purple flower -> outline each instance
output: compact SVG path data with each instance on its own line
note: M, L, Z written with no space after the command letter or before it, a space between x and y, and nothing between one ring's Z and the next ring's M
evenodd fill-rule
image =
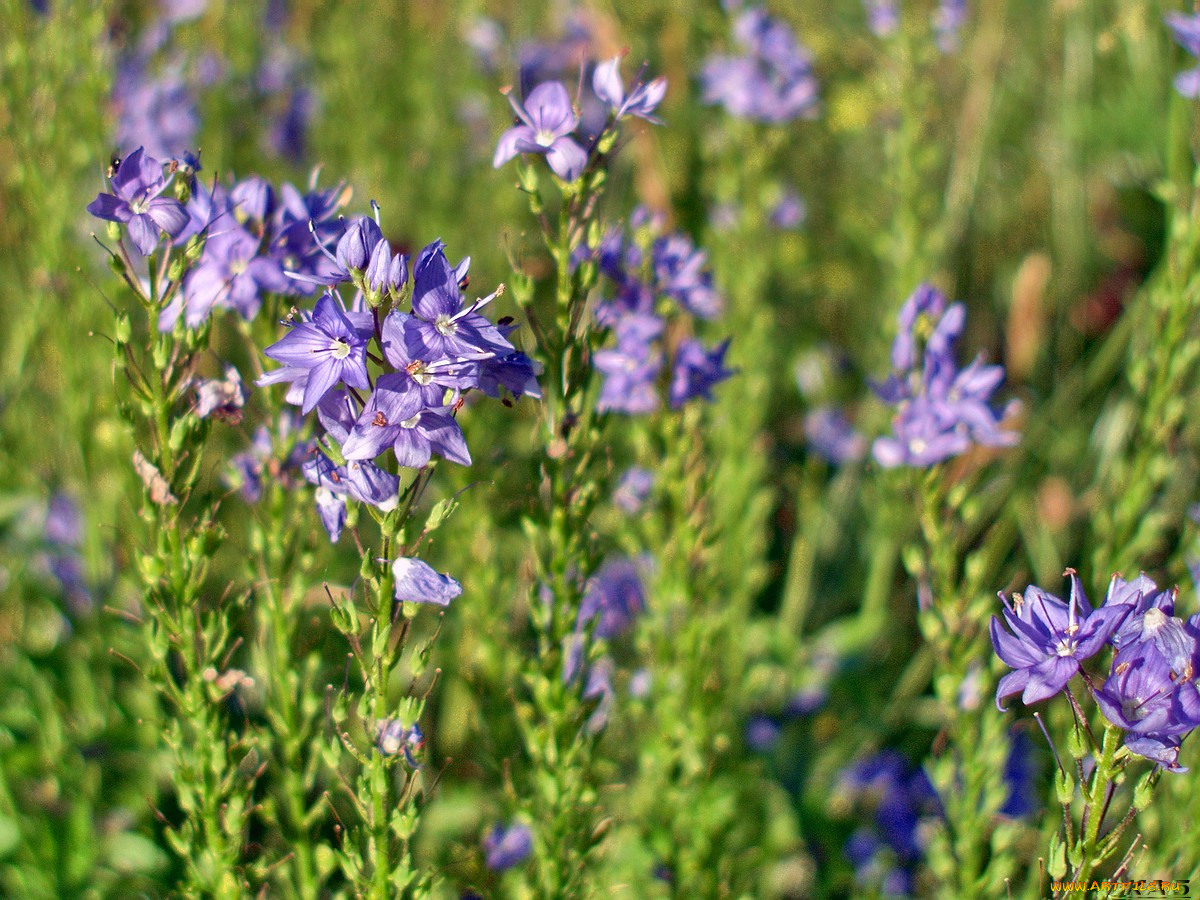
M110 180L112 194L100 193L87 208L91 214L104 220L121 223L125 225L134 244L143 256L151 255L163 232L172 238L184 229L189 220L181 203L176 199L160 196L168 184L160 161L145 154L140 147L122 162Z
M918 862L924 851L925 837L921 822L940 815L941 810L937 795L923 771L914 769L896 750L886 750L859 762L840 773L838 788L864 806L872 814L870 826L861 828L846 846L847 856L855 866L861 880L873 872L872 865L878 851L885 845L903 868L896 870L902 874Z
M656 124L662 124L661 120L653 114L665 95L667 83L665 78L659 77L648 83L635 82L634 88L627 96L619 71L620 55L606 62L598 64L593 75L592 85L596 95L610 107L616 120L629 116L636 116Z
M516 823L506 826L496 824L483 839L482 846L485 854L487 867L493 871L504 871L522 863L531 855L533 848L533 836L529 827L521 823Z
M1075 571L1067 570L1072 585L1068 604L1031 584L1023 595L1014 594L1011 601L1004 597L1003 620L1009 630L1002 629L1000 618L993 616L990 628L993 647L1000 659L1015 670L1001 678L995 698L998 705L1005 698L1021 692L1023 704L1029 705L1051 697L1063 689L1080 668L1080 663L1094 656L1133 609L1133 604L1106 605L1092 611Z
M434 452L450 461L470 466L471 460L461 429L451 414L452 407L424 408L419 392L414 389L408 374L390 374L379 377L373 393L343 446L343 453L348 460L374 458L391 446L401 466L417 469L425 468Z
M312 410L326 393L340 381L351 387L369 389L370 383L366 367L366 346L368 340L349 318L331 294L324 294L317 303L310 321L293 325L288 334L265 350L265 355L285 364L286 380L306 379L302 402L302 412L306 414Z
M653 472L647 469L635 466L630 468L621 476L613 496L613 504L627 514L633 515L642 507L653 488L655 477Z
M144 48L118 66L114 80L113 100L117 113L116 144L121 147L144 145L152 155L163 157L178 153L194 144L199 125L199 118L192 92L183 76L181 62L177 61L165 68L161 75L155 76L149 71L152 48Z
M714 318L720 314L723 304L722 298L713 285L712 275L706 268L706 253L695 246L687 236L681 233L675 233L658 239L652 247L652 263L660 290L677 301L688 312L706 319Z
M1172 771L1182 771L1177 762L1177 752L1182 737L1200 724L1200 694L1190 676L1182 677L1152 639L1130 645L1115 655L1111 673L1102 687L1095 691L1096 702L1107 720L1126 731L1125 745L1133 752L1153 759Z
M493 160L493 167L498 168L520 153L535 153L545 155L552 171L565 181L573 181L581 174L587 162L587 153L571 135L579 124L566 89L557 81L537 85L528 95L523 105L510 94L509 100L520 122L505 132L499 140Z
M211 416L236 424L241 421L241 411L248 396L248 391L241 379L240 374L234 366L228 365L223 379L197 379L194 385L196 395L195 414L202 419Z
M1170 12L1165 15L1164 19L1177 43L1181 46L1193 57L1200 57L1200 14L1187 15L1179 12ZM1194 99L1200 96L1200 66L1183 72L1176 76L1174 83L1176 91L1185 98Z
M761 9L748 9L739 15L734 26L735 37L746 53L738 57L718 56L710 58L704 65L701 76L705 103L722 104L730 115L772 123L781 123L800 117L811 118L816 115L818 86L812 71L810 56L798 43L787 25L769 16Z
M197 327L206 319L214 307L233 309L246 319L253 319L260 307L265 292L285 292L290 286L278 261L274 257L258 255L262 239L229 220L226 225L216 225L216 231L207 238L199 261L186 275L182 289L182 300L164 309L159 319L159 330L169 330L183 311L188 327Z
M464 308L460 282L465 276L470 259L459 264L459 270L451 269L445 255L443 242L437 240L425 247L418 256L415 264L412 308L415 319L411 324L418 339L408 344L410 352L427 361L448 359L455 360L483 359L499 354L510 354L514 349L496 326L477 312L498 295L499 291Z
M897 407L891 436L879 437L872 446L875 458L883 467L931 465L965 452L973 443L985 446L1011 446L1020 439L1017 434L999 429L1000 422L1009 410L994 410L989 401L1005 376L1002 366L987 366L978 358L965 369L958 370L954 351L965 321L965 308L960 304L948 305L944 296L930 285L920 285L901 310L898 333L892 348L892 372L886 381L873 386L882 400Z
M813 451L831 463L837 465L861 460L866 454L866 439L855 430L847 419L843 411L835 407L826 406L815 409L807 414L804 421L805 434Z
M384 719L376 722L376 745L381 753L386 756L393 756L403 753L408 764L414 768L419 766L418 757L425 745L425 738L417 722L408 727L399 719Z
M896 0L863 0L867 12L869 29L877 38L885 38L897 33L899 26L899 13Z
M461 595L463 590L462 585L456 580L448 575L439 574L428 565L419 559L402 557L394 561L392 566L395 582L395 599L399 602L426 603L444 607L448 606L450 601Z
M596 406L601 412L612 411L633 414L649 413L658 408L659 398L655 388L655 382L662 366L662 355L651 343L661 335L664 326L662 320L652 315L633 314L622 318L616 325L617 348L598 350L593 357L594 367L605 377Z
M775 227L782 230L792 230L800 227L804 222L807 216L807 207L805 201L795 190L787 189L769 213L771 224Z
M450 358L421 358L429 355L428 347L423 339L419 319L394 309L385 319L381 332L381 343L385 358L397 371L395 375L409 380L411 390L417 393L425 407L441 406L447 388L456 392L476 386L479 376L479 364L475 361Z
M724 360L731 339L727 339L711 350L706 350L699 340L689 339L682 342L677 350L669 393L670 406L674 409L679 409L689 401L695 399L712 400L712 388L733 375L735 370L725 368Z
M745 727L745 740L748 747L757 752L764 753L770 751L777 742L782 730L780 724L770 717L762 714L755 714L749 719Z
M939 49L944 53L951 53L959 47L959 33L966 20L967 15L966 0L939 0L939 4L933 16L933 24Z
M615 637L626 631L634 619L646 606L645 590L642 583L641 569L646 565L645 559L639 563L627 558L617 558L605 562L589 582L578 613L576 628L578 633L594 618L598 618L594 633L598 637L607 639Z

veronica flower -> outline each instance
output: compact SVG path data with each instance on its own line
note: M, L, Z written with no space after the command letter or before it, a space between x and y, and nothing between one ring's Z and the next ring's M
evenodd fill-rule
M1029 705L1046 699L1060 692L1080 669L1080 663L1094 656L1133 609L1132 604L1107 605L1092 611L1075 571L1067 570L1072 585L1068 604L1031 584L1024 595L1014 594L1011 602L1004 597L1003 621L1009 630L1002 628L1000 618L992 616L990 631L994 649L1000 659L1015 670L1002 678L996 692L997 707L1004 698L1021 692L1023 704Z
M188 223L188 217L180 201L161 196L169 181L164 177L162 164L156 159L145 154L140 147L122 161L110 180L113 193L100 193L87 208L91 214L101 219L125 224L134 245L143 256L151 255L163 232L172 238L183 230Z
M782 123L798 117L814 117L817 109L817 84L808 54L798 43L790 29L782 22L769 16L761 9L749 9L740 14L734 25L735 37L745 50L744 55L736 57L717 56L706 61L701 75L705 102L722 104L731 115L773 123Z
M498 824L493 827L484 838L482 844L485 855L487 867L493 871L503 871L514 867L525 861L531 855L533 848L533 837L529 827L521 823L515 823L508 826Z
M444 245L439 239L426 247L420 253L414 266L414 281L412 308L415 319L410 325L417 336L417 349L410 345L409 350L425 360L460 359L481 359L512 352L514 348L503 336L497 326L477 312L498 295L500 291L465 307L460 285L470 258L452 270L444 254Z
M1155 760L1167 768L1178 771L1177 754L1182 737L1200 724L1200 694L1190 677L1181 677L1153 641L1139 641L1115 654L1111 675L1095 693L1096 703L1108 721L1126 731L1125 745L1130 751Z
M457 392L477 386L479 374L479 363L471 359L443 358L426 359L421 357L429 352L416 317L394 309L386 318L381 330L381 343L385 358L397 370L395 375L409 378L413 389L420 397L425 407L441 406L447 389Z
M614 505L627 514L632 515L638 512L649 496L653 488L655 477L653 472L647 469L635 466L628 469L621 477L612 498Z
M241 410L248 396L248 391L241 379L240 373L234 366L228 365L223 379L197 379L194 385L196 395L195 414L202 419L213 415L235 424L241 420Z
M1194 58L1200 58L1200 14L1189 15L1179 12L1169 12L1163 17L1177 43L1181 46ZM1174 83L1176 91L1185 98L1194 99L1200 96L1200 66L1183 72L1176 76Z
M658 239L652 247L652 263L660 290L677 301L688 312L709 320L720 314L722 307L722 298L714 287L711 272L706 269L706 253L697 248L687 236L681 233L675 233Z
M886 38L896 33L899 27L899 15L897 0L864 0L868 18L868 26L873 35L879 38Z
M735 371L725 367L724 361L731 339L727 340L708 351L699 340L689 339L681 343L676 353L669 395L670 406L677 410L693 399L712 400L712 390L716 385L729 378Z
M939 0L939 4L933 16L933 24L939 49L944 53L950 53L957 49L959 44L959 34L967 16L966 0Z
M593 357L593 366L605 377L597 403L598 410L638 414L648 413L657 409L660 401L654 386L662 366L662 354L650 343L662 333L663 322L655 316L630 315L617 323L617 344L615 348L598 350Z
M381 753L387 756L394 756L403 753L408 764L415 768L420 765L417 757L424 748L425 740L418 723L414 723L410 726L405 726L403 722L397 719L387 719L376 722L376 745Z
M614 119L619 120L626 116L636 116L656 124L662 124L662 120L653 115L665 95L667 83L665 78L659 77L648 83L635 82L634 88L627 96L619 71L620 55L596 66L592 81L593 89L598 97L608 104L614 115Z
M813 410L805 416L804 425L805 435L813 451L831 463L836 464L860 461L866 454L866 439L856 431L847 419L843 411L834 407L824 406Z
M306 378L301 410L306 414L312 410L326 393L340 381L351 387L370 390L370 382L366 367L366 349L368 338L355 325L329 293L319 299L310 321L293 325L290 332L263 352L268 356L285 364L285 369L275 374L291 381ZM273 382L260 380L260 384Z
M391 446L401 466L417 469L425 468L434 452L451 461L470 466L470 455L460 428L450 412L450 407L424 408L420 393L414 389L407 375L389 374L380 377L372 395L342 448L346 459L372 459Z
M580 632L589 621L598 617L594 633L598 637L607 639L615 637L624 632L646 605L645 590L642 583L641 569L646 564L644 560L640 564L629 558L619 558L606 561L588 583L577 617L576 630Z
M461 595L463 590L462 585L451 576L438 573L420 559L403 557L396 560L392 566L395 582L395 599L400 602L427 603L444 607L448 606L450 601Z
M246 319L254 318L260 308L263 293L287 291L289 284L279 263L275 258L259 254L262 239L229 220L227 226L217 225L206 241L199 261L185 276L180 300L162 311L159 321L159 330L169 330L182 312L189 327L197 327L206 319L214 307L233 309Z
M523 105L510 94L509 100L520 122L505 132L499 140L493 160L493 167L498 168L520 153L533 153L545 155L551 168L558 177L569 182L575 180L582 172L587 162L587 153L571 135L579 124L566 89L557 81L537 85L527 96Z

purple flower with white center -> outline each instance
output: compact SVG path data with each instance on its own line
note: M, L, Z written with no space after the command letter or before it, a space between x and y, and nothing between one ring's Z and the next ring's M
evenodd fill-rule
M430 361L446 359L455 360L485 359L498 354L508 354L514 350L497 326L477 312L500 294L500 290L464 308L460 284L469 266L469 257L452 270L445 256L443 242L437 240L426 246L418 256L415 264L412 309L416 321L410 324L418 336L417 347L409 343L409 351L421 359Z
M598 637L606 639L615 637L626 631L638 614L644 610L646 603L645 591L642 581L642 570L647 564L646 559L639 562L626 558L607 560L590 580L577 616L576 631L581 632L589 621L598 617L594 633Z
M817 113L818 88L808 53L799 45L789 27L760 9L749 9L740 14L734 25L735 37L745 50L745 54L737 57L717 56L707 60L701 74L705 103L722 104L731 115L777 124L800 117L813 118Z
M617 56L606 62L598 64L593 75L592 85L596 95L610 107L616 121L628 116L640 117L654 124L662 124L662 120L653 115L665 95L668 82L662 76L647 83L641 83L639 78L631 92L627 96L619 70L621 57Z
M1200 58L1200 13L1191 15L1178 12L1170 12L1165 15L1164 19L1177 43L1194 58ZM1174 87L1181 96L1190 99L1200 98L1200 66L1178 74L1174 81Z
M1132 643L1144 639L1145 617L1152 609L1166 618L1174 615L1177 589L1159 590L1155 582L1141 572L1137 578L1127 581L1119 575L1113 575L1104 602L1104 606L1132 604L1133 609L1120 626L1111 636L1109 642L1117 650L1123 649Z
M1200 694L1191 678L1179 677L1168 660L1151 641L1140 641L1118 652L1114 658L1111 674L1102 687L1094 692L1097 704L1107 720L1126 731L1125 745L1133 752L1156 760L1168 768L1178 770L1175 753L1183 736L1200 724Z
M1134 608L1132 604L1119 604L1091 609L1075 571L1067 570L1072 585L1068 604L1031 584L1024 595L1014 594L1011 601L1001 595L1004 602L1003 619L1009 630L1002 628L1000 619L993 616L990 629L994 649L1000 659L1015 670L1002 678L997 688L996 699L998 708L1004 698L1020 693L1026 706L1046 699L1060 692L1080 669L1080 663L1095 655Z
M487 867L493 871L501 872L521 864L533 853L533 835L529 827L521 822L505 826L498 824L493 827L484 838L482 842Z
M110 180L113 193L99 193L87 208L90 213L100 219L124 224L134 245L143 256L150 256L163 233L172 238L181 232L188 223L188 217L181 203L176 199L160 196L170 182L164 177L162 164L139 148L122 162Z
M621 476L613 496L613 504L627 514L632 515L638 512L649 496L653 488L655 477L653 472L647 469L635 466L630 468Z
M493 160L493 168L498 168L521 153L544 154L551 168L558 177L568 182L575 180L582 172L587 162L587 153L571 135L579 124L566 89L560 82L547 82L536 86L527 96L523 105L510 94L509 100L520 122L505 132L499 140Z
M461 595L463 590L462 585L449 575L439 574L427 564L419 559L402 557L394 561L392 566L395 582L395 599L399 602L426 603L444 607L448 606L451 601Z
M827 461L836 465L859 461L865 456L867 447L866 439L853 428L842 410L835 407L826 406L814 409L805 416L804 427L806 437L812 450Z
M187 274L182 285L182 304L176 302L164 309L159 318L159 330L170 330L182 311L188 327L199 327L214 308L229 308L248 319L254 318L260 308L263 293L287 291L289 284L278 261L270 256L258 255L262 239L227 219L207 239L199 261Z
M386 756L404 755L407 763L415 769L419 766L418 756L424 748L425 738L417 722L408 727L399 719L387 719L376 722L376 745L381 753Z
M353 388L371 389L366 366L367 339L342 310L340 304L329 294L324 294L317 303L310 321L293 325L288 334L265 350L266 355L284 364L288 372L287 380L294 381L303 376L307 378L302 401L302 411L305 415L312 410L326 393L340 381Z
M394 373L382 376L377 381L376 388L342 448L346 459L374 459L390 445L401 466L417 469L427 466L434 452L450 461L470 466L470 456L460 427L451 414L452 407L424 408L420 393L407 374Z
M689 339L681 343L676 353L669 393L670 407L678 409L693 399L713 400L712 390L716 385L729 378L736 371L725 368L724 361L731 339L727 339L709 351L699 340Z
M711 319L719 315L723 306L723 300L713 285L712 274L706 268L706 253L696 247L688 237L680 232L657 239L652 247L652 262L659 289L674 299L687 311L702 318Z
M394 376L409 378L411 389L417 393L425 407L441 406L447 389L457 392L477 386L479 365L476 361L443 358L425 359L420 355L427 352L427 346L423 340L418 319L394 309L386 318L381 330L381 345L386 359L397 371Z

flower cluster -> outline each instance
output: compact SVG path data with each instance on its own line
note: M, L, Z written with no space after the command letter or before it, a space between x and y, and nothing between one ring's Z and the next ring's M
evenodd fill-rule
M1144 574L1129 582L1114 574L1102 606L1092 609L1076 574L1070 570L1071 596L1067 603L1035 586L1004 601L1003 622L994 616L991 625L992 644L1000 659L1015 670L1000 680L996 702L1020 692L1027 705L1062 692L1084 663L1108 646L1114 651L1108 676L1098 688L1085 671L1085 680L1102 714L1110 723L1124 731L1127 751L1150 759L1172 771L1179 771L1178 752L1183 738L1200 723L1200 696L1196 684L1200 636L1200 613L1184 621L1175 615L1176 590L1161 590Z
M908 298L899 315L899 329L891 350L891 373L884 383L873 385L878 396L896 409L892 435L878 438L872 447L875 460L885 467L932 465L965 452L974 444L997 447L1012 446L1018 441L1018 434L999 428L1003 416L1016 407L997 411L989 402L1004 378L1003 366L983 364L981 356L960 371L955 360L955 350L965 322L965 307L960 303L948 304L945 296L932 286L924 283Z
M162 4L162 17L150 21L132 48L119 59L114 75L112 100L116 115L116 144L124 148L141 143L154 156L168 157L194 145L200 124L197 102L204 90L222 86L234 90L243 102L250 101L268 122L262 133L265 150L294 162L301 161L309 122L316 104L300 54L285 42L281 4L268 4L262 60L250 78L232 70L229 63L211 50L196 55L187 51L188 41L175 41L178 30L187 30L187 23L203 15L207 4L201 0L174 0Z
M552 171L565 182L572 182L583 173L595 142L584 137L587 149L580 142L580 118L565 87L557 80L539 83L529 91L523 103L509 93L509 99L517 119L516 124L501 135L492 161L497 169L520 154L544 155ZM609 126L630 115L656 123L660 122L653 114L665 95L666 81L662 77L643 84L639 78L627 94L619 72L620 57L595 67L592 84L594 92L609 108Z
M313 183L305 193L286 182L278 192L257 175L225 185L215 182L209 187L195 175L199 162L189 156L163 164L140 147L114 166L109 179L110 192L101 192L87 208L96 217L122 225L139 253L149 257L164 239L184 250L192 263L159 318L159 329L169 331L182 316L188 327L199 327L215 308L230 308L246 318L254 318L266 293L300 296L312 293L317 285L330 283L338 271L338 261L325 246L355 229L344 225L336 216L345 195L342 185L319 191Z
M466 466L472 460L455 416L467 391L475 389L499 398L502 392L539 397L534 363L507 340L512 323L494 324L478 312L501 291L469 304L462 295L469 259L452 269L438 240L423 248L412 267L410 311L398 308L410 298L408 258L394 253L375 220L361 217L348 225L322 271L311 278L327 287L313 309L290 319L288 333L263 352L284 366L263 375L258 384L288 383L286 399L307 414L315 410L325 433L321 445L301 467L305 477L317 487L318 510L331 539L337 541L346 517L347 498L387 511L397 507L400 480L377 459L390 449L400 467L422 469L436 455ZM397 598L444 605L456 594L434 574L410 565L397 573ZM353 300L347 306L337 289L343 284L355 287Z
M865 814L869 821L855 830L845 845L845 855L852 865L860 885L877 889L887 896L912 894L914 872L924 853L928 832L925 824L941 816L941 806L934 788L922 770L913 768L903 756L893 750L886 750L858 762L841 773L835 797L844 803L848 802Z
M707 319L719 316L723 303L706 266L706 255L683 233L662 234L662 221L640 209L632 216L630 231L611 229L594 248L583 248L576 260L593 259L609 283L613 294L597 306L597 323L611 330L616 344L597 351L592 361L604 379L598 401L598 410L637 414L653 413L660 405L659 383L668 354L672 355L667 388L668 403L677 410L693 399L712 400L712 388L734 373L723 364L730 341L709 348L696 338L683 338L672 345L668 338L668 318L680 312Z
M701 75L705 103L721 105L733 116L777 124L800 118L814 118L818 110L818 86L808 52L799 44L790 28L761 9L747 9L739 14L733 29L735 39L744 52L737 56L714 56L705 62Z

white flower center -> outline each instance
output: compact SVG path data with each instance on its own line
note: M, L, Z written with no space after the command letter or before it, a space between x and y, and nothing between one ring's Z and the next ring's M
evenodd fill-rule
M330 349L334 358L338 360L344 360L349 356L351 348L347 342L341 339L335 339L331 342Z
M556 139L555 133L545 130L541 130L536 133L535 140L540 146L547 147L551 146Z
M400 421L400 426L407 429L415 428L420 418L420 412L412 417L401 422Z
M438 316L434 323L436 330L444 336L450 336L456 333L457 327L451 316L447 314L443 314Z

